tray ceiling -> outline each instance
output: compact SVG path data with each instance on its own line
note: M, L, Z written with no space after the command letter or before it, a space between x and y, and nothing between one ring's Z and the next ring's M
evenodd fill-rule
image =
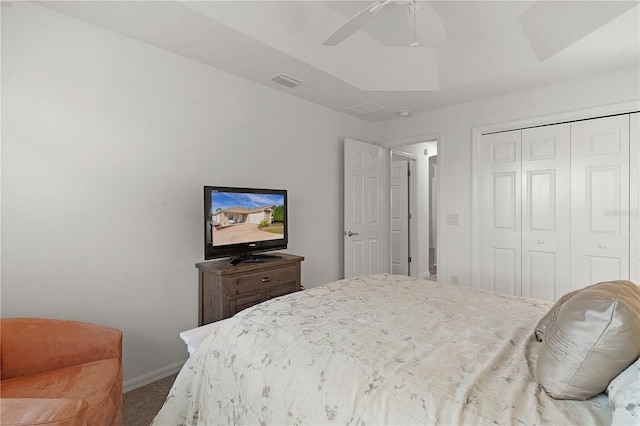
M109 1L39 2L43 6L290 94L373 122L397 117L399 111L408 110L413 113L499 94L517 88L532 87L582 75L628 67L640 68L640 8L637 1L418 1L415 10L415 38L420 44L414 48L413 1L389 2L359 30L336 46L325 46L322 42L352 16L375 1L263 1ZM292 88L274 83L271 78L281 72L302 83ZM352 108L364 104L376 104L376 109Z

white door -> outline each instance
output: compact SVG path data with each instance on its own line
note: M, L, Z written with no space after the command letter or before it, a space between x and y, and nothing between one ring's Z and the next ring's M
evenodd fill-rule
M630 272L630 280L640 285L640 113L635 113L630 115L630 149L631 153L630 172L630 192L631 196L630 221L630 257L631 261Z
M571 282L572 289L578 289L597 282L618 279L629 279L629 164L629 114L577 122L571 124L571 187L571 237L572 241Z
M405 275L409 275L409 213L408 160L391 161L390 175L391 219L391 272L394 274Z
M438 239L437 239L439 199L438 189L439 187L438 167L437 163L432 163L430 159L429 167L434 169L430 173L431 181L430 190L430 218L429 222L430 230L430 242L429 247L434 249L433 252L433 266L437 268L438 249L437 244Z
M522 243L521 218L521 130L484 135L481 140L482 194L482 264L481 287L488 290L515 295L521 295L521 247Z
M385 166L383 154L384 149L380 146L345 138L344 153L344 274L345 278L381 272L389 272L387 251L388 241L385 234L387 227L385 208Z
M522 130L522 296L545 300L555 301L570 290L570 270L569 266L571 258L570 217L570 125L566 123Z

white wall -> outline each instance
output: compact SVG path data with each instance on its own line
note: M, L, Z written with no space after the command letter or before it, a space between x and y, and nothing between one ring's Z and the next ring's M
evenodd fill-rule
M289 190L290 253L306 256L302 269L303 284L309 288L342 277L342 157L344 137L372 140L374 125L310 103L29 3L14 2L11 7L2 7L2 316L40 316L82 320L117 327L124 331L124 384L179 363L187 357L186 346L178 339L178 332L197 326L197 262L202 261L202 188L205 184L285 188Z
M2 9L2 205L1 302L2 316L51 316L106 324L123 329L125 382L176 364L186 357L186 349L177 336L180 331L197 325L197 274L194 264L202 259L202 185L283 187L290 191L291 253L304 255L303 284L310 287L342 277L342 138L384 142L440 133L439 160L442 212L459 214L460 226L449 226L442 220L442 243L438 255L439 279L445 280L457 274L464 285L471 282L471 127L626 101L640 98L637 67L528 90L375 124L368 123L332 111L28 3L15 2Z
M608 74L594 75L562 82L557 84L523 90L464 104L433 110L407 118L399 118L378 124L380 134L388 141L437 134L441 135L438 153L438 164L441 182L441 244L438 254L438 281L449 282L452 275L459 276L461 284L471 285L472 182L471 135L474 127L590 108L640 99L640 70L636 67L612 71ZM446 219L448 213L459 214L459 225L448 225Z

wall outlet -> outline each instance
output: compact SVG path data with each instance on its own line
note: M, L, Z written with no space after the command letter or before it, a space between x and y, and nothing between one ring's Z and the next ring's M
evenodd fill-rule
M459 284L459 277L455 275L452 275L450 280L452 284Z

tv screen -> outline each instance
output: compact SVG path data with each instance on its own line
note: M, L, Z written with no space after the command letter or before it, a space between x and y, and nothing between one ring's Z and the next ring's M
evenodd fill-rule
M213 186L204 186L204 246L205 260L226 257L236 257L231 260L233 264L243 261L262 261L266 256L259 256L260 252L282 249L286 249L288 242L287 215L287 191L278 189L241 188Z

